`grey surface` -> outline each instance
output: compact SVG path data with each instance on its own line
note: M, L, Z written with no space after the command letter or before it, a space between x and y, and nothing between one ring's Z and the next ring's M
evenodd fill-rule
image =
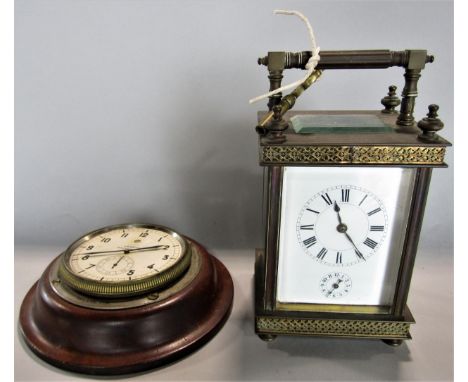
M315 30L318 44L323 50L346 49L386 49L426 48L436 56L436 61L424 70L415 115L418 120L426 114L428 104L437 103L446 126L442 134L451 141L453 136L453 7L452 1L252 1L40 0L34 1L16 0L15 5L15 123L15 243L64 246L88 231L110 224L125 222L151 222L167 225L195 238L211 248L253 248L261 243L260 221L262 172L257 163L256 111L265 108L265 102L251 106L246 101L268 89L266 68L257 66L256 59L270 50L303 50L309 47L304 25L293 17L272 15L273 8L298 9L308 16ZM383 71L329 71L298 102L295 109L377 109L390 84L396 84L401 92L403 83L402 70L396 68ZM451 149L446 159L451 168L434 172L420 246L451 256L453 229L453 161ZM297 79L304 73L292 70L286 74L285 82Z
M225 326L215 338L194 354L173 365L146 373L132 376L124 376L121 380L129 381L200 380L218 381L233 380L250 380L375 381L453 381L453 263L438 252L422 252L418 255L408 304L417 322L411 329L412 339L398 348L392 348L379 341L291 337L281 337L269 344L262 341L254 334L253 321L253 271L254 255L253 251L216 250L211 252L224 262L233 277L235 292L233 311ZM49 263L63 249L58 247L18 246L15 255L15 323L17 319L19 307L25 294ZM15 344L15 381L68 381L89 380L93 378L65 372L49 365L40 360L27 349L16 333Z

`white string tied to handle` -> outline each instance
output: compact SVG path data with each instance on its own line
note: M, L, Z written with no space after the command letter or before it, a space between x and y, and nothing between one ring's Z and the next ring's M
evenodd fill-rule
M294 15L298 17L306 24L308 31L311 43L311 49L312 55L305 66L307 70L307 74L301 79L290 84L286 85L274 90L249 100L250 105L251 104L284 91L298 86L304 82L312 73L317 65L320 59L320 54L319 56L320 48L316 44L316 39L312 27L307 18L301 12L293 10L274 10L273 13L276 14L290 15Z

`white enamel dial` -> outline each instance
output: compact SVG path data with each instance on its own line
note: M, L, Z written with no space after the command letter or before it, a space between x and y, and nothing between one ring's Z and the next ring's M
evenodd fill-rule
M336 185L322 190L314 195L306 202L300 211L296 224L297 237L305 253L318 261L328 265L341 266L349 266L365 260L377 252L386 235L387 227L387 215L385 207L382 201L370 191L354 185Z
M110 281L114 282L141 279L161 272L169 268L178 261L182 253L182 246L178 239L161 230L143 227L129 227L117 228L93 237L86 241L81 245L73 250L69 258L69 264L71 269L75 274L87 279L101 281Z

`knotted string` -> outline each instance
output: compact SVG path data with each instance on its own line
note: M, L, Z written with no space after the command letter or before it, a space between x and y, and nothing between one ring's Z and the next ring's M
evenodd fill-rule
M316 44L316 39L312 27L307 18L301 12L293 10L274 10L274 14L293 15L298 17L306 24L308 31L311 43L311 49L312 55L305 66L307 70L307 74L303 78L292 83L279 88L249 100L250 105L251 104L263 99L267 98L276 94L300 85L311 75L318 63L320 59L319 53L320 49Z

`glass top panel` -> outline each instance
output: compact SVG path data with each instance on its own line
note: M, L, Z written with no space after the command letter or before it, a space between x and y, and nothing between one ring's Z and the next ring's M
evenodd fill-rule
M300 134L319 133L371 133L388 132L392 131L392 128L375 115L349 114L315 114L313 115L298 115L291 117L290 121L295 132Z

